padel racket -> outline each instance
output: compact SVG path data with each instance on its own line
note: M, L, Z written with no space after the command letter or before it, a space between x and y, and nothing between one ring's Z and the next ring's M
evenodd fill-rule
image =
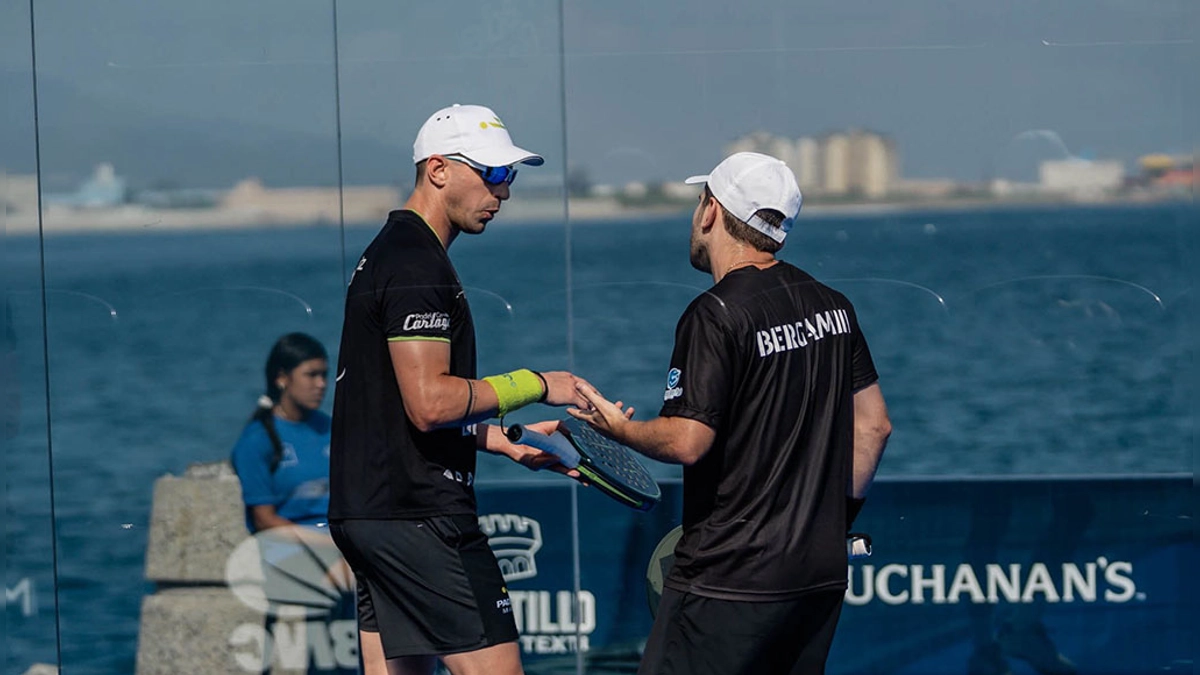
M506 431L507 438L514 443L529 445L557 456L563 466L580 471L582 479L622 504L641 511L647 511L657 504L661 497L660 487L638 459L635 452L627 447L603 436L588 425L569 417L561 423L560 430L548 435L537 432L518 424L511 425Z

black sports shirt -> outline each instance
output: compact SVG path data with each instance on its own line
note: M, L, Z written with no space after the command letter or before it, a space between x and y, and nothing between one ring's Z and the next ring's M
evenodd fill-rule
M710 597L735 600L781 600L810 590L846 585L845 500L851 474L853 443L853 393L879 379L850 301L792 265L782 262L763 270L748 266L734 271L689 305L678 324L661 415L695 419L717 430L714 445L700 461L684 470L684 534L676 549L675 564L664 583L667 587Z
M408 420L389 354L389 340L439 340L448 342L451 350L450 375L473 379L476 374L475 334L469 307L450 259L433 230L413 211L394 211L358 263L348 289L337 371L330 455L330 520L412 518L477 512L473 487L476 464L475 437L456 427L422 433Z

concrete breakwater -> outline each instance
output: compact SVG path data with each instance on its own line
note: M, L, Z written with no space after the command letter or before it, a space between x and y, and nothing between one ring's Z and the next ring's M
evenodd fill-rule
M353 581L328 537L320 532L313 537L270 531L251 536L245 528L240 483L227 462L193 465L182 476L164 475L155 482L144 574L157 588L142 601L136 664L137 675L173 675L177 673L292 675L319 672L355 672L358 659L355 620L342 618L353 605Z

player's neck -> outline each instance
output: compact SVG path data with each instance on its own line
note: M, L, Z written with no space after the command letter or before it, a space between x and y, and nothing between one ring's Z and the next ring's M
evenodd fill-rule
M722 279L733 271L747 267L755 267L759 269L764 269L773 265L777 262L773 254L756 250L743 244L739 244L724 247L718 252L714 252L711 262L711 267L714 283L719 283Z
M445 249L449 248L458 232L451 224L443 208L431 201L419 188L409 198L403 206L404 210L410 210L417 214L437 237Z

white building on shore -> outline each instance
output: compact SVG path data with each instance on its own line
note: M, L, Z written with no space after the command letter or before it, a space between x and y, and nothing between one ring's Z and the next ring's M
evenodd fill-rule
M785 161L795 174L802 191L834 197L855 195L874 200L885 198L899 180L899 156L894 141L885 135L866 130L850 129L830 132L819 137L804 137L793 139L778 136L762 131L757 131L735 140L724 149L726 155L744 151L768 154Z
M382 220L390 210L399 208L402 202L400 192L392 186L345 186L340 191L335 187L301 187L267 188L256 178L249 178L240 182L220 200L220 209L244 214L254 222L268 223L289 222L338 222L343 215L347 222L372 222Z
M1091 160L1072 158L1072 159L1043 161L1039 166L1039 185L1044 192L1060 194L1076 198L1086 199L1099 197L1119 189L1124 185L1125 173L1123 163L1117 160Z

